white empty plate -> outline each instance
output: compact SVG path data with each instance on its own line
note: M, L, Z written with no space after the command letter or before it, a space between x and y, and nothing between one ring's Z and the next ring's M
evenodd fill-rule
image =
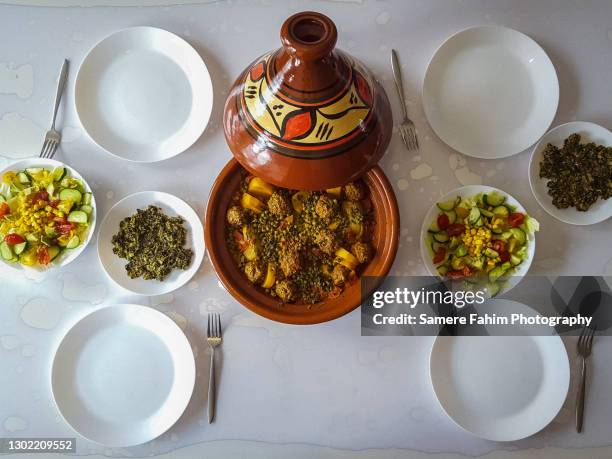
M195 364L191 346L180 328L167 316L151 308L134 305L117 305L96 310L79 321L70 329L58 347L52 366L52 389L56 404L65 420L80 434L93 441L109 446L122 447L140 444L154 439L170 428L180 417L189 403L195 383Z
M190 147L201 135L209 120L213 103L213 94L211 78L201 57L186 41L167 31L151 27L135 27L116 32L99 42L87 55L78 72L75 87L76 110L83 126L95 143L115 156L136 162L152 162L166 159L176 155Z
M572 134L577 133L581 135L581 143L593 142L600 145L612 147L612 132L605 128L596 124L588 122L570 122L554 128L544 135L532 152L529 167L529 180L532 191L536 199L542 208L552 216L563 222L576 225L588 225L598 223L612 217L612 197L607 200L598 199L586 212L579 211L574 208L560 209L553 205L552 198L548 193L547 180L539 177L540 164L543 159L543 151L549 143L561 148L565 139Z
M148 296L165 294L175 290L186 284L196 273L203 259L205 251L204 235L202 223L198 215L187 203L176 197L166 193L154 191L144 191L127 196L114 205L107 214L101 224L98 239L98 254L102 265L109 277L120 286L134 293ZM193 256L188 270L173 270L163 281L153 280L145 280L141 278L131 279L128 275L125 268L127 260L119 257L113 253L112 237L119 232L120 223L124 218L132 216L139 209L146 209L150 204L160 207L165 214L171 217L180 216L184 219L183 225L188 230L185 247L193 249Z
M536 42L524 34L508 28L483 26L466 29L447 39L434 54L425 75L422 98L425 112L430 125L440 139L454 149L469 156L487 159L506 157L521 152L537 141L540 136L546 132L556 113L559 96L559 87L556 72L548 56Z
M569 361L565 347L559 336L526 336L439 336L434 343L430 359L430 374L435 393L442 407L453 421L467 431L479 437L495 441L514 441L537 433L551 422L562 407L567 395L570 379ZM509 300L493 300L484 304L491 307L488 312L494 314L496 310L502 314ZM515 304L512 309L519 311L527 306ZM517 333L521 333L521 328L516 328Z

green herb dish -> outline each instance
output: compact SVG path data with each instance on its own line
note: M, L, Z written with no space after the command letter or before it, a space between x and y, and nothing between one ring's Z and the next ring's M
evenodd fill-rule
M75 258L90 238L93 224L94 204L93 195L83 180L60 162L51 160L24 160L10 166L1 173L0 192L0 257L3 261L13 265L44 269L56 264L65 264Z
M426 266L434 268L437 275L446 279L462 279L468 287L485 285L491 297L496 296L503 288L509 288L509 279L513 276L521 276L526 273L533 255L534 233L539 230L539 223L522 209L516 201L501 191L488 187L465 187L449 194L428 214L427 227L423 229L423 242L426 249Z

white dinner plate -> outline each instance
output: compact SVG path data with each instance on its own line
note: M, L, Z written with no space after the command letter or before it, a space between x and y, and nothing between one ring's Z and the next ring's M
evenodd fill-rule
M68 176L78 179L82 182L87 192L91 193L91 203L92 211L89 218L89 227L86 240L74 249L65 250L45 268L40 268L33 266L26 266L19 263L10 263L0 257L0 259L4 265L16 270L29 271L44 271L65 266L74 260L85 250L92 238L95 230L97 214L97 208L94 194L91 188L84 178L75 170L68 165L59 161L53 159L39 158L29 158L7 164L0 172L0 178L6 171L22 171L27 168L42 167L52 170L60 166L65 168L68 172ZM6 185L0 184L0 193L3 192Z
M138 162L152 162L170 158L189 148L201 135L209 120L213 103L213 91L210 75L200 55L184 40L168 31L151 27L134 27L117 32L103 39L86 56L78 72L75 87L76 110L83 126L95 143L117 157Z
M539 177L540 163L543 159L543 152L549 142L558 147L563 147L563 142L570 134L577 133L581 135L581 143L594 142L601 145L612 146L612 132L605 128L594 123L577 121L563 124L552 129L542 137L533 150L529 166L529 179L531 188L535 198L543 209L552 216L563 222L575 225L588 225L598 223L612 217L612 198L605 200L598 199L586 212L579 211L574 208L560 209L553 205L552 198L548 193L547 180Z
M522 439L539 432L553 420L563 405L569 388L570 376L569 362L565 346L559 336L439 336L434 343L430 359L430 376L435 393L443 409L454 422L467 431L479 437L495 441L512 441ZM504 312L504 307L513 302L506 300L493 300L486 303L491 313ZM519 307L528 308L518 303ZM520 327L515 330L520 333Z
M420 238L420 249L423 262L430 275L436 277L440 277L433 262L425 242L428 230L433 222L441 212L437 206L436 202L445 202L460 196L463 198L469 198L481 193L494 191L506 197L506 203L515 206L517 211L525 214L529 214L522 205L512 196L506 192L493 187L482 185L470 185L457 188L447 193L439 199L431 206L424 219L421 227ZM521 263L513 275L509 278L500 294L508 291L519 283L522 278L526 275L532 263L535 253L535 237L528 236L528 245L527 250L528 258Z
M521 152L533 144L549 127L557 110L559 95L558 79L553 65L543 49L533 40L520 32L502 27L483 26L470 28L459 32L448 39L438 48L431 60L425 75L422 96L425 113L429 123L440 139L454 149L466 155L485 159L502 158Z
M195 363L191 346L183 332L169 317L149 307L133 305L117 305L96 310L78 321L68 332L59 345L53 361L51 381L55 402L63 417L78 433L91 440L108 446L123 447L145 443L164 433L177 421L189 403L195 383Z
M205 251L204 235L202 223L196 212L186 203L173 195L156 191L144 191L127 196L115 204L109 211L101 223L98 238L98 254L102 265L109 277L120 286L134 293L149 296L165 294L175 290L186 284L197 271L203 259ZM120 258L113 253L112 237L118 233L120 222L124 219L133 215L139 209L144 209L150 205L159 206L169 217L180 216L184 219L184 226L187 230L186 246L194 251L191 263L187 270L173 270L164 281L146 280L141 278L131 279L128 275L125 268L127 260Z

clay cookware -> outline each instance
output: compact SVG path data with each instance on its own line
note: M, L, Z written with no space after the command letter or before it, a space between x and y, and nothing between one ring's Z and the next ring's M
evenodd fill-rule
M205 237L211 261L223 285L238 301L256 313L276 321L295 324L311 324L331 320L354 310L368 292L362 292L360 281L346 287L340 296L315 304L283 304L249 281L236 265L226 244L226 213L233 194L238 190L242 179L249 173L277 186L297 190L320 190L337 187L361 177L367 186L376 223L371 242L375 255L359 274L381 278L388 274L397 252L399 232L399 212L393 190L383 172L377 165L390 141L392 126L390 106L384 90L363 65L335 48L337 33L334 23L323 14L304 11L288 18L281 28L282 47L257 59L237 79L225 104L224 127L227 142L235 158L228 163L218 176L211 191L206 214Z
M226 103L224 115L224 129L227 142L236 159L250 172L275 185L296 189L320 190L330 188L350 182L378 163L389 145L392 129L392 115L385 91L362 64L335 48L338 33L332 20L317 12L302 12L289 17L283 24L280 32L282 47L257 59L235 81Z

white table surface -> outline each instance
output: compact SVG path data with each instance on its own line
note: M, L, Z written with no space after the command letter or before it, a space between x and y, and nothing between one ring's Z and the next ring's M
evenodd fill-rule
M56 8L0 5L0 164L37 153L51 114L56 79L63 57L71 59L70 83L60 122L65 140L57 157L79 170L94 188L101 216L121 197L136 191L154 189L177 194L203 214L212 180L230 157L220 125L223 103L232 80L253 58L279 45L279 27L286 16L308 8L325 12L336 22L339 32L338 46L364 61L382 81L398 114L389 61L391 47L400 51L410 112L419 130L421 152L406 153L396 132L382 164L396 191L401 211L401 243L393 274L423 274L416 236L427 208L442 194L462 184L483 183L505 189L522 202L542 223L532 274L612 274L611 220L585 229L562 224L542 212L531 194L527 179L528 151L500 161L471 160L451 151L433 134L424 117L419 91L428 60L443 39L471 25L494 24L515 28L535 38L549 54L560 77L560 105L553 125L581 119L612 127L612 2L447 0L343 2L303 1L223 2L183 6ZM70 427L62 420L51 398L49 376L53 351L66 330L81 316L108 303L129 302L149 305L169 314L183 327L198 357L197 390L183 418L166 434L149 444L127 449L108 449L78 438L78 453L119 456L210 457L375 457L454 458L459 456L587 458L612 457L611 413L612 339L599 339L594 354L584 435L575 434L573 424L574 380L566 406L549 428L531 438L507 445L480 440L460 430L441 412L428 379L428 357L433 338L361 338L359 311L324 325L300 327L277 324L256 316L234 301L219 285L208 259L191 283L176 293L148 299L127 294L109 282L99 263L92 243L78 260L61 271L29 279L1 272L0 307L0 436L73 436ZM211 123L195 146L174 159L151 165L135 165L115 159L95 146L83 131L74 111L73 88L76 69L94 43L117 29L139 25L163 27L184 37L201 53L211 73L216 96ZM206 422L207 350L203 342L204 319L209 311L221 311L225 330L216 424ZM568 343L573 363L573 343Z

